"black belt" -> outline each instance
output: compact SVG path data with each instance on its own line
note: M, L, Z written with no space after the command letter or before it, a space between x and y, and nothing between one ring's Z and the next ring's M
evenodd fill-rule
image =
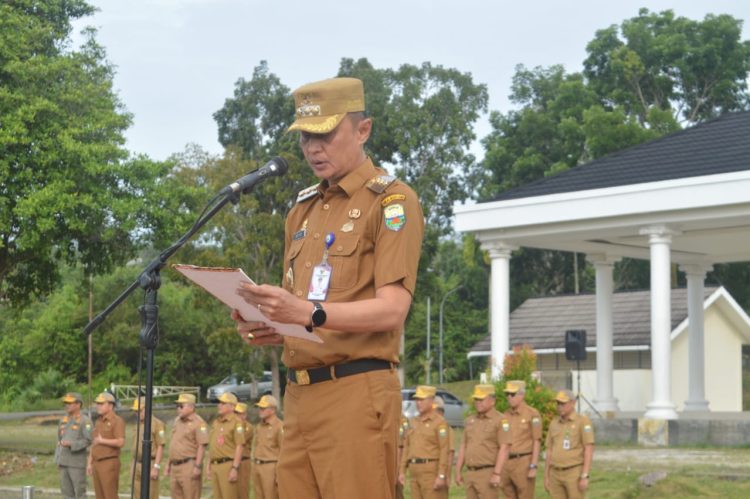
M344 377L376 370L392 369L392 363L384 360L374 359L360 359L346 363L310 369L297 370L289 369L287 373L288 380L299 385L308 385L331 380L335 378L340 378Z
M424 458L413 458L409 460L409 463L414 464L424 464L426 463L438 461L438 459Z
M109 456L97 459L96 458L96 462L98 462L111 459L118 458L119 458L119 455L114 455L116 456Z
M233 460L233 458L229 457L223 457L222 458L212 459L211 462L210 460L211 464L221 464Z
M187 458L178 460L171 460L170 463L172 465L180 465L195 459L196 458L190 457Z
M242 456L241 461L243 461L251 459L250 456Z
M553 466L555 465L552 466L554 469L562 471L582 466L583 463L579 463L577 464L565 467Z
M275 463L278 461L276 460L267 460L255 459L253 460L255 464L264 464Z
M514 459L522 457L531 455L533 453L529 452L525 452L527 453L520 453L512 454L514 453L509 454L509 459Z
M489 465L471 466L467 466L467 469L471 471L475 471L492 467L494 467L493 463Z

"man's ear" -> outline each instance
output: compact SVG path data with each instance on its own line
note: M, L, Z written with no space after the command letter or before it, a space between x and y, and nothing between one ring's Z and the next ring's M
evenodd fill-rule
M357 127L357 132L358 142L362 145L366 143L371 133L372 129L372 118L364 118L358 122Z

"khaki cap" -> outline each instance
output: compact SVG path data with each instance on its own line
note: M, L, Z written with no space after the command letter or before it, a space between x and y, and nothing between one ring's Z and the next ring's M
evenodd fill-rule
M472 398L476 400L481 400L486 398L489 396L496 396L495 386L491 384L480 384L475 386L472 394Z
M180 393L176 401L176 403L186 403L195 404L196 402L196 398L194 394L184 393Z
M146 402L145 397L140 397L136 399L135 399L132 406L132 410L136 411L140 411L141 407L145 407Z
M512 393L514 394L520 391L525 392L526 385L524 381L518 380L507 381L504 390L505 393Z
M82 403L82 396L80 393L76 392L67 392L61 399L61 400L64 404L77 402Z
M236 413L245 414L247 411L247 404L238 402L235 406L234 412Z
M435 397L436 393L436 387L432 386L423 385L419 385L416 389L415 393L413 397L415 399L424 399L426 398Z
M108 392L102 392L95 398L94 402L97 403L103 403L108 402L113 404L114 406L115 402L115 398L114 395Z
M365 111L364 86L361 80L354 78L334 78L306 84L300 87L293 92L295 103L295 120L287 131L293 131L297 130L315 134L326 134L335 129L347 113Z
M232 404L236 404L239 402L238 401L237 397L233 394L229 392L225 392L220 396L218 397L218 401L220 402Z
M278 407L278 403L275 397L271 395L263 395L259 401L254 405L260 408L274 407Z
M555 400L559 402L566 403L572 400L575 400L576 398L575 394L572 391L568 390L560 390L562 391L558 391L557 396L556 394Z

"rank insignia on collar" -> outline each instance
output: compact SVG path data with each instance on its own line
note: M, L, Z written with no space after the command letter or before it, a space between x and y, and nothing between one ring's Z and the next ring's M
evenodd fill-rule
M386 175L381 175L373 178L368 181L366 185L370 190L379 194L385 191L388 186L396 180L396 176Z
M317 195L318 191L317 190L318 184L314 185L306 188L298 192L298 195L296 201L298 203L304 201L313 197Z

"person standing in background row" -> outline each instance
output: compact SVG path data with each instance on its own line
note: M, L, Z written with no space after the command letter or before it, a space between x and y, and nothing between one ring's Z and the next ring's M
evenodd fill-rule
M397 464L399 471L401 468L401 464L403 457L404 459L403 453L405 437L409 427L409 419L402 415L400 420L398 441ZM399 481L397 481L395 499L404 499L404 485Z
M92 427L91 420L86 416L81 414L82 398L81 393L71 392L61 398L65 408L66 414L59 422L57 435L58 441L55 452L55 463L58 467L60 476L61 492L65 499L83 499L86 495L86 483L87 451L92 441Z
M253 468L252 477L255 495L255 499L278 499L278 489L276 469L284 435L283 422L277 417L277 400L272 395L265 395L255 404L259 411L260 421L256 427L255 434L255 444L253 452Z
M202 484L202 472L206 447L209 441L208 427L205 421L195 411L196 397L192 394L184 393L179 395L176 402L178 415L175 419L173 424L169 448L169 458L165 474L170 477L170 491L172 499L200 499Z
M152 415L151 422L151 433L150 437L151 443L151 470L148 474L150 478L149 491L149 499L158 499L159 496L160 472L165 440L165 427L163 422ZM133 449L132 453L135 457L135 461L131 467L131 474L134 474L133 490L135 497L140 497L141 489L142 467L142 460L143 433L146 409L145 402L145 397L140 397L133 402L132 410L137 412L140 422L140 429L137 440L134 434L133 443Z
M251 448L253 436L253 426L247 419L247 404L238 402L235 407L234 412L239 421L243 424L244 428L245 441L243 448L238 483L239 497L242 499L249 499L251 474Z
M115 413L115 398L111 393L103 392L94 399L98 416L92 433L93 439L87 467L87 474L93 476L96 499L118 499L119 477L121 464L120 457L121 450L125 443L125 421Z
M244 426L234 413L234 409L238 401L234 394L226 392L218 398L218 416L213 422L209 442L209 457L208 476L212 483L213 499L239 499L239 473L243 449L245 443Z
M448 455L448 466L446 476L446 487L449 491L452 478L452 469L455 464L455 453L454 430L449 423L447 427L448 433L449 452ZM432 409L445 418L445 402L443 398L439 396L435 396Z
M503 468L501 479L501 486L506 499L533 499L535 495L535 487L538 461L541 447L542 429L542 421L539 412L525 403L526 383L520 380L507 381L504 391L509 403L509 409L503 414L510 421L511 435L511 445L507 463Z

